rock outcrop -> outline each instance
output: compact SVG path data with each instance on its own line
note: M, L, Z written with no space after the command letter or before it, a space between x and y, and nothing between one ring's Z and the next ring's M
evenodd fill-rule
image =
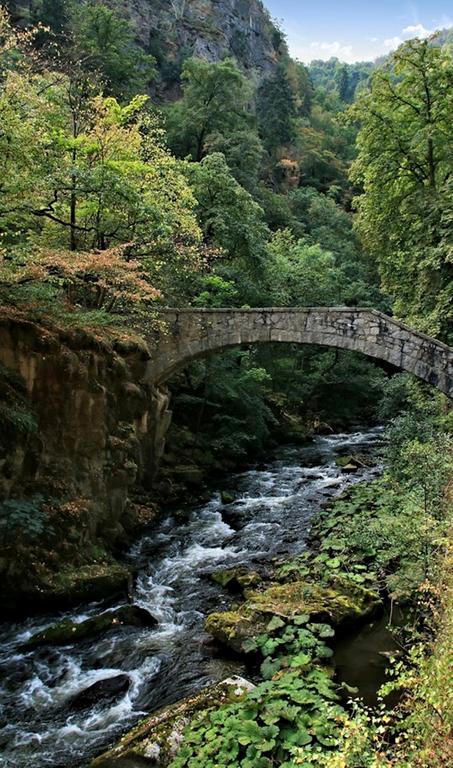
M162 100L175 98L179 93L179 77L184 60L192 55L212 62L220 61L228 57L233 57L244 71L261 79L272 73L279 60L286 51L285 39L260 0L120 0L116 5L131 22L135 30L139 44L156 58L158 75L153 95ZM30 8L39 19L39 7L36 0L9 0L8 7L15 23L22 24L30 19Z
M173 85L182 61L186 56L196 56L211 62L219 61L227 57L234 57L245 71L254 71L262 78L273 71L285 47L284 39L260 0L124 0L125 11L137 30L138 41L157 58L162 88L168 91Z
M61 582L65 577L69 591L74 590L74 600L89 593L89 581L107 578L103 567L90 572L82 590L62 568L77 550L92 550L95 561L101 548L109 550L124 539L138 517L152 514L153 509L135 509L129 498L130 490L151 477L163 448L165 433L170 421L167 391L143 383L143 375L150 355L145 343L124 336L109 340L88 332L45 327L18 316L6 314L0 315L0 500L2 506L2 527L0 531L0 576L8 593L8 583L14 589L27 570L26 563L20 564L16 555L23 539L24 556L33 549L33 542L41 532L48 538L49 555ZM33 567L29 573L30 587L40 578ZM23 530L36 534L27 541L18 532ZM54 584L54 592L65 591L62 584ZM84 567L79 567L79 577L84 576ZM119 582L114 578L111 588Z

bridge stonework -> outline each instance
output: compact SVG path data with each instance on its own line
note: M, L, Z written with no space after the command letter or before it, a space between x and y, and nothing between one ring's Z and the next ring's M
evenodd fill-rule
M372 309L340 308L281 308L241 309L230 308L226 309L170 309L161 311L162 328L160 332L147 334L152 355L147 368L146 378L151 383L160 384L192 360L209 353L235 346L259 343L284 342L326 346L358 352L390 364L396 368L413 374L453 398L453 349L439 341L412 329L391 317Z

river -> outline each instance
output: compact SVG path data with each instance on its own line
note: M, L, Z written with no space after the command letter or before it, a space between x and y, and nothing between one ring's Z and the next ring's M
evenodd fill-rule
M29 619L19 624L5 624L0 627L0 691L2 706L0 729L1 768L43 768L74 768L87 765L90 759L146 714L241 669L238 663L217 657L202 627L207 612L228 607L231 598L205 576L211 571L236 565L250 566L303 551L312 515L328 497L338 494L346 485L377 475L379 468L364 468L352 475L343 474L334 461L338 455L375 452L383 434L379 428L347 434L317 437L309 446L282 448L268 465L226 478L222 486L234 492L235 501L224 508L218 491L206 504L185 509L183 523L169 511L155 528L143 534L126 557L137 573L134 602L147 610L160 622L156 628L117 627L98 639L60 647L43 647L24 652L23 643L33 634L66 617L79 622L100 612L105 606L90 604L68 613ZM103 699L82 709L72 706L73 698L94 683L123 674L128 676L129 688L113 699Z

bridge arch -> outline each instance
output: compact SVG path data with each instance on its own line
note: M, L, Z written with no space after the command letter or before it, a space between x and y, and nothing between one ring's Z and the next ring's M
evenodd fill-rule
M453 398L453 349L439 341L429 337L378 311L369 309L317 307L313 308L211 309L170 309L160 312L164 328L158 333L147 334L152 356L147 367L146 378L151 383L162 383L190 361L207 354L234 346L274 342L320 345L359 352L413 374Z

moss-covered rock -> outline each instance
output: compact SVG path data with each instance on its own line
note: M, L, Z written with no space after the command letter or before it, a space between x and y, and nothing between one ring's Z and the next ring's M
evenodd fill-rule
M222 504L227 505L232 503L235 501L235 497L233 493L229 491L225 490L222 490L220 496L221 494L221 498Z
M197 488L203 485L204 479L204 475L203 470L195 465L191 465L178 465L172 468L171 473L175 480L175 481L183 483Z
M108 561L78 566L69 566L54 573L45 573L39 587L27 590L29 599L34 601L36 607L45 609L60 608L64 609L72 607L84 602L99 600L118 595L127 595L131 580L131 575L128 569L120 563Z
M218 584L223 587L233 591L241 591L248 588L259 585L262 581L262 578L258 572L250 570L244 566L232 569L224 569L215 571L209 574L209 577L213 582Z
M62 645L94 637L118 626L125 625L139 627L152 627L157 626L157 620L147 611L139 606L127 605L114 610L106 612L79 623L66 621L53 625L29 638L24 645L25 648L32 648L44 645Z
M281 584L273 583L264 591L250 590L246 592L246 601L234 611L210 613L205 623L205 629L216 639L237 653L247 652L247 641L264 632L271 616L277 616L283 619L292 619L300 615L308 615L313 618L328 622L335 626L360 621L372 615L380 606L381 602L377 593L350 582L346 579L337 579L335 583L328 587L305 581L300 581Z
M161 710L142 721L128 733L110 750L92 761L91 768L119 768L139 766L155 766L155 768L163 768L169 764L183 742L183 731L193 718L201 712L208 711L224 704L239 701L254 687L250 682L238 677L234 677L204 689L199 692Z
M355 471L359 469L359 468L375 466L375 461L368 456L361 454L355 454L353 455L348 455L337 457L335 460L337 465L345 471Z

